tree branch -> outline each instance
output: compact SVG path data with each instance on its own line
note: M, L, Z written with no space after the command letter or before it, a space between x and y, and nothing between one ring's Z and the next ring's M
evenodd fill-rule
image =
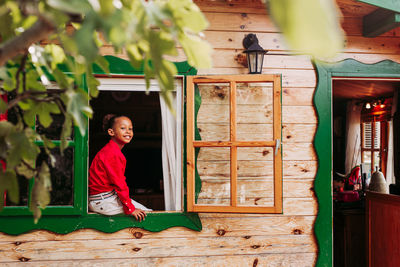
M0 47L0 66L3 66L8 60L13 58L19 54L27 53L25 52L30 46L32 44L40 41L47 38L50 34L54 32L55 28L51 23L43 19L39 19L33 26L14 38L7 41Z
M22 101L26 99L31 99L37 102L48 102L55 101L60 98L59 95L60 94L66 91L64 90L57 90L57 92L53 92L43 91L45 92L26 91L21 94L18 94L13 100L9 102L7 109L8 110L9 110L18 104L18 102ZM47 97L41 98L35 97L37 96L41 96L43 95Z

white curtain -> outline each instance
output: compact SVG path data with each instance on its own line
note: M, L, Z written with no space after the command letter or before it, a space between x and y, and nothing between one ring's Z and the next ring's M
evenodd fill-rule
M388 123L388 152L387 159L386 178L386 182L388 185L393 184L395 183L394 170L394 160L393 139L393 120L391 119ZM394 115L397 109L397 105L396 107L398 96L398 92L396 89L395 91L392 104L391 118Z
M177 161L178 157L177 144L177 122L175 116L171 112L160 94L160 102L162 118L162 157L163 179L164 190L165 210L168 211L172 211L181 210L181 179L177 169ZM173 106L176 107L176 95L173 93Z
M347 103L347 115L348 113L346 124L346 142L345 165L345 173L348 174L354 166L361 164L361 139L360 141L361 136L360 131L361 113L362 105L357 104L357 100L352 100Z

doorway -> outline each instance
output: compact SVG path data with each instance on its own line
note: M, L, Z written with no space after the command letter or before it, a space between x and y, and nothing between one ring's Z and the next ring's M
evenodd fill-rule
M314 183L314 187L318 201L318 214L314 226L314 230L319 250L316 266L333 266L333 200L332 191L333 169L333 101L332 92L334 79L349 79L368 78L371 80L376 80L383 79L391 81L399 81L400 75L400 66L398 63L388 60L373 64L365 64L352 59L348 59L337 63L328 63L314 62L318 83L314 95L313 103L318 117L318 125L314 140L314 146L318 160L318 169Z
M333 174L333 222L334 266L361 266L366 266L366 259L365 254L367 243L365 217L365 191L368 187L372 173L376 171L382 172L388 185L393 183L393 145L393 131L392 116L395 106L392 102L397 102L397 90L400 86L399 81L394 80L362 78L340 78L332 77L332 117L333 127L332 132Z

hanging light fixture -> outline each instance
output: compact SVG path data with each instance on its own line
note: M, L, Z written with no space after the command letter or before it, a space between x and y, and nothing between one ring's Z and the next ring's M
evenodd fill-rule
M260 45L259 45L257 36L254 34L249 34L244 37L243 41L243 45L246 50L244 52L247 56L247 60L249 72L251 74L261 74L262 72L263 62L264 56L268 51L263 49Z
M371 107L371 105L368 101L365 105L366 110L367 109L370 109Z

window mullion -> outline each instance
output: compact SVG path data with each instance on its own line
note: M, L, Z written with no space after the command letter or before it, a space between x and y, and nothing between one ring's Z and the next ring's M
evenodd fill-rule
M231 146L231 153L230 163L231 169L230 173L231 187L231 206L236 207L237 205L237 146ZM236 139L236 82L232 81L230 83L230 141L235 143Z
M273 88L273 128L274 142L280 142L275 144L274 159L274 202L275 212L282 212L282 205L283 207L282 198L282 167L281 144L281 114L281 75L274 75Z

